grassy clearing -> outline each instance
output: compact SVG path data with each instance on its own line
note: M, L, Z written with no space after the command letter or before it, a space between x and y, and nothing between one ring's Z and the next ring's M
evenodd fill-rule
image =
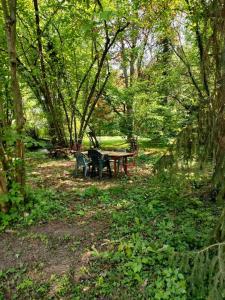
M97 138L102 148L107 149L105 148L112 149L119 148L124 149L128 147L128 144L126 142L125 138L124 138L120 136L116 136L112 137L108 136L102 136ZM91 146L90 145L89 140L90 139L86 138L84 140L84 145L87 147Z
M129 144L126 141L124 137L118 136L102 136L97 138L100 144L102 149L108 149L106 150L117 149L125 149L129 148ZM139 148L144 151L145 151L160 149L162 150L166 146L154 143L149 139L147 138L140 137L138 138ZM84 141L84 147L86 148L90 147L90 143L88 138L85 138Z
M190 264L197 251L209 243L210 234L219 214L214 203L200 200L192 183L194 179L186 179L184 174L174 175L164 173L160 176L151 176L151 166L158 156L156 149L151 149L149 154L140 154L137 171L130 177L121 176L112 180L105 178L101 181L94 179L75 178L71 176L74 165L73 161L49 160L42 154L29 154L27 159L29 163L28 178L31 187L30 194L30 202L18 216L16 225L6 227L0 238L0 254L3 258L0 263L0 299L178 299L206 299L206 294L192 290L189 279L190 269L184 267L182 261L187 253L190 258Z

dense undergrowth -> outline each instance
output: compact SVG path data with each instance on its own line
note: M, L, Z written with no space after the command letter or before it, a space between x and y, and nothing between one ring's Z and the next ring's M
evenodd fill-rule
M193 184L193 180L181 174L175 174L161 173L160 175L149 177L136 175L130 178L120 178L117 185L103 190L96 185L83 190L77 190L71 198L71 193L40 189L30 193L30 201L19 213L1 217L1 229L29 228L30 225L54 219L68 221L78 218L82 219L91 213L93 220L106 220L111 222L107 239L103 235L101 241L90 248L91 259L88 265L82 269L81 279L75 282L73 270L62 276L51 278L50 282L36 282L28 276L29 266L1 271L0 276L0 300L7 294L7 289L11 289L14 284L14 294L13 299L133 299L172 299L183 300L187 299L206 300L210 292L210 279L207 271L205 276L193 282L193 269L195 265L194 259L203 248L209 245L212 232L218 219L220 210L214 202L201 199L196 192L196 177ZM52 297L48 295L51 288L51 280L56 280L58 288ZM153 162L154 158L148 159L144 154L139 159L139 165ZM218 299L222 299L224 291L221 289L218 293ZM75 205L75 209L71 210L71 203ZM12 218L14 225L9 225Z
M111 211L112 221L111 236L112 240L108 241L108 249L104 251L92 250L96 260L91 267L91 271L96 275L95 279L81 284L77 289L77 296L88 288L89 293L84 293L80 298L109 297L120 299L207 299L207 288L201 290L199 285L199 294L195 289L195 294L192 293L190 278L192 261L198 250L210 243L210 236L216 220L215 215L217 214L213 204L203 202L196 198L183 195L187 182L174 176L162 175L162 176L148 180L142 185L126 189L125 185L120 188L103 193L99 192L98 201L102 202L108 212ZM190 259L190 266L182 265L182 260L187 254ZM207 281L200 283L207 287Z

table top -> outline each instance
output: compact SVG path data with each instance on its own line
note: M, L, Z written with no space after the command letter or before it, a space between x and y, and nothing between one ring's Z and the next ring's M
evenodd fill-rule
M134 153L130 152L124 152L120 151L122 152L117 151L119 152L115 151L103 151L103 150L101 151L99 150L100 153L104 155L107 155L112 158L119 158L126 157L130 157L134 156ZM86 156L88 153L88 151L84 151L86 152L81 152L84 153Z
M129 152L109 151L100 151L102 154L107 155L113 158L117 158L118 156L118 158L123 157L130 157L134 155L134 153Z

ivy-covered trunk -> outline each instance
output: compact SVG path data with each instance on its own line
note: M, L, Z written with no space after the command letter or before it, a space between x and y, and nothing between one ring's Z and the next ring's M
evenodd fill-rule
M7 43L9 56L10 67L11 83L11 91L13 102L13 110L16 127L16 135L15 158L15 172L13 180L17 183L19 191L24 197L25 193L25 173L24 154L23 131L25 120L23 114L23 109L22 98L20 90L19 83L17 76L17 66L16 43L16 0L1 0L5 23L5 30L7 39ZM1 177L1 188L3 192L7 192L9 184L9 180L7 166L7 157L5 153L4 148L2 141L1 142L1 159L3 170L3 174Z
M217 17L216 23L214 29L214 34L217 41L217 45L221 45L216 50L214 54L217 62L217 67L216 78L217 86L213 104L214 110L213 119L214 128L212 128L213 132L215 136L214 140L215 156L215 167L213 177L214 184L219 188L218 201L224 203L225 195L225 175L224 171L225 165L225 115L224 117L225 109L225 38L224 34L225 26L225 2L224 0L220 3L215 3L215 9L214 13Z

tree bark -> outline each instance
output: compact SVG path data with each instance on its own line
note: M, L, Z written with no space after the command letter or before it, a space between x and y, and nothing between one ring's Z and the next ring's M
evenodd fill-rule
M20 190L22 195L25 195L25 174L24 151L24 145L22 136L24 127L25 121L23 113L23 107L22 98L20 90L19 83L17 76L17 65L16 42L16 0L1 0L4 16L5 22L5 26L10 65L11 81L11 91L13 100L14 108L14 114L16 121L16 127L17 135L15 157L16 155L16 174L15 178L17 183L19 184Z

